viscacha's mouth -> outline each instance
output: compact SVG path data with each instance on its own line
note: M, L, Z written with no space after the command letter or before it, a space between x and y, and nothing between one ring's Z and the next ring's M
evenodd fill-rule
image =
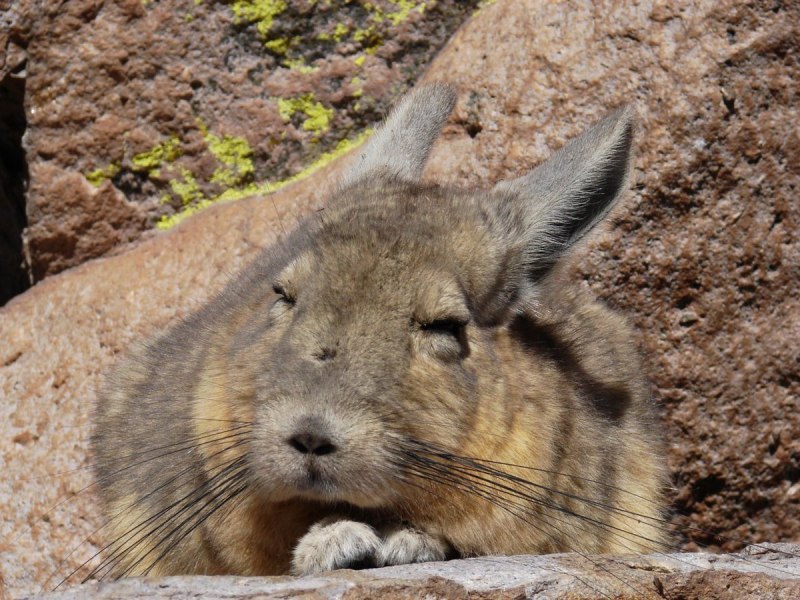
M294 483L294 486L301 496L311 499L329 501L337 501L343 494L340 486L329 476L316 469L310 468L297 477Z
M340 485L330 477L316 472L308 472L303 476L299 477L293 486L298 497L308 500L350 508L357 511L368 510L379 510L386 509L388 505L386 495L376 491L373 495L361 489L357 492Z

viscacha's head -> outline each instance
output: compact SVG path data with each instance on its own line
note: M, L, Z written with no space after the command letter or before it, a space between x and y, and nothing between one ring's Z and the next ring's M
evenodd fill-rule
M517 180L501 182L489 190L470 190L424 184L418 180L433 142L454 104L454 93L444 85L428 85L407 96L365 146L332 200L268 253L238 282L233 311L236 330L224 347L224 366L208 372L212 382L222 378L229 387L200 398L201 414L220 414L254 423L246 449L250 472L264 500L277 501L298 497L374 509L429 502L413 477L422 467L409 462L421 446L486 455L503 446L516 424L510 414L518 397L519 371L532 368L519 357L519 318L527 310L535 308L558 261L605 216L626 186L632 133L631 111L617 110L560 150L548 161ZM543 398L561 383L543 383ZM206 396L214 398L215 407L203 409Z
M664 469L648 389L626 322L562 276L561 260L606 216L627 186L632 134L631 110L617 110L571 141L533 171L485 190L431 185L418 180L433 143L456 101L449 86L426 85L407 95L360 151L330 202L261 255L204 308L139 349L112 374L99 398L93 442L97 478L108 516L106 558L92 575L211 573L261 574L306 573L362 564L399 564L454 556L571 551L616 552L661 549Z

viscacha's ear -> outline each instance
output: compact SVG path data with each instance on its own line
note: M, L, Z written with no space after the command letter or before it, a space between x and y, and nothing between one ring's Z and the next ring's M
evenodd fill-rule
M455 104L456 94L450 86L440 83L433 83L416 88L401 99L384 123L359 150L357 159L343 180L343 186L352 185L372 175L380 175L411 181L419 180L433 144Z
M503 235L517 241L515 245L525 254L521 258L528 277L534 281L546 276L558 259L562 256L602 220L627 188L630 169L633 128L633 110L628 106L615 111L577 137L571 140L548 160L520 178L498 183L494 189L496 223L504 229Z

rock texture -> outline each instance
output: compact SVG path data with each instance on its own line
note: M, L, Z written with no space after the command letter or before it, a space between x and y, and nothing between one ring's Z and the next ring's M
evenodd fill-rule
M731 550L750 542L800 540L800 371L799 228L800 143L798 106L800 8L796 3L707 1L679 4L670 2L568 3L499 1L484 8L456 34L426 73L428 79L448 79L460 87L462 97L427 170L427 177L480 185L527 169L612 106L634 100L640 117L634 190L606 232L596 238L576 262L575 275L629 315L640 329L658 401L662 404L674 486L674 526L688 548L705 545ZM0 563L8 590L16 595L51 587L99 549L98 520L84 470L89 414L100 373L133 341L186 314L221 286L224 280L301 213L317 208L340 166L335 163L314 176L265 200L256 198L210 208L169 233L145 240L128 252L48 278L0 310L0 397L0 452L5 476L0 484ZM95 189L79 171L66 171L52 180L75 190L76 198L103 196L112 205L118 193L110 182ZM691 585L705 585L716 573L690 575ZM744 589L750 581L731 574L730 589Z
M28 228L25 235L29 267L35 281L109 252L157 225L172 225L170 217L222 199L240 198L272 187L357 138L413 82L459 24L474 10L478 0L429 2L390 0L317 2L309 0L237 0L230 2L179 0L105 2L101 0L71 0L57 3L22 0L14 21L27 39L28 75L26 105L29 122L25 143L31 176L27 202Z
M790 600L800 593L800 545L774 544L772 549L754 548L752 553L726 555L688 554L618 557L599 556L590 558L572 555L493 557L393 567L363 571L341 571L305 578L175 577L159 579L132 579L76 587L67 591L37 596L37 600L114 599L190 600L194 598L251 600L299 596L333 600L356 600L383 597L410 599L566 599L614 598L618 600L651 598L668 599L701 598L706 599L727 598L760 600L766 598Z

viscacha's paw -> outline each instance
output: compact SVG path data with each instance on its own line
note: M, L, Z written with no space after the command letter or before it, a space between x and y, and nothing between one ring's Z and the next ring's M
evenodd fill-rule
M306 575L343 568L359 568L375 566L375 555L382 542L373 528L364 523L346 520L327 521L325 520L312 526L306 535L301 538L293 553L292 572L296 575Z
M376 554L376 561L378 566L387 566L421 562L439 561L447 559L448 546L444 541L416 529L404 527L400 527L386 533L386 536Z

